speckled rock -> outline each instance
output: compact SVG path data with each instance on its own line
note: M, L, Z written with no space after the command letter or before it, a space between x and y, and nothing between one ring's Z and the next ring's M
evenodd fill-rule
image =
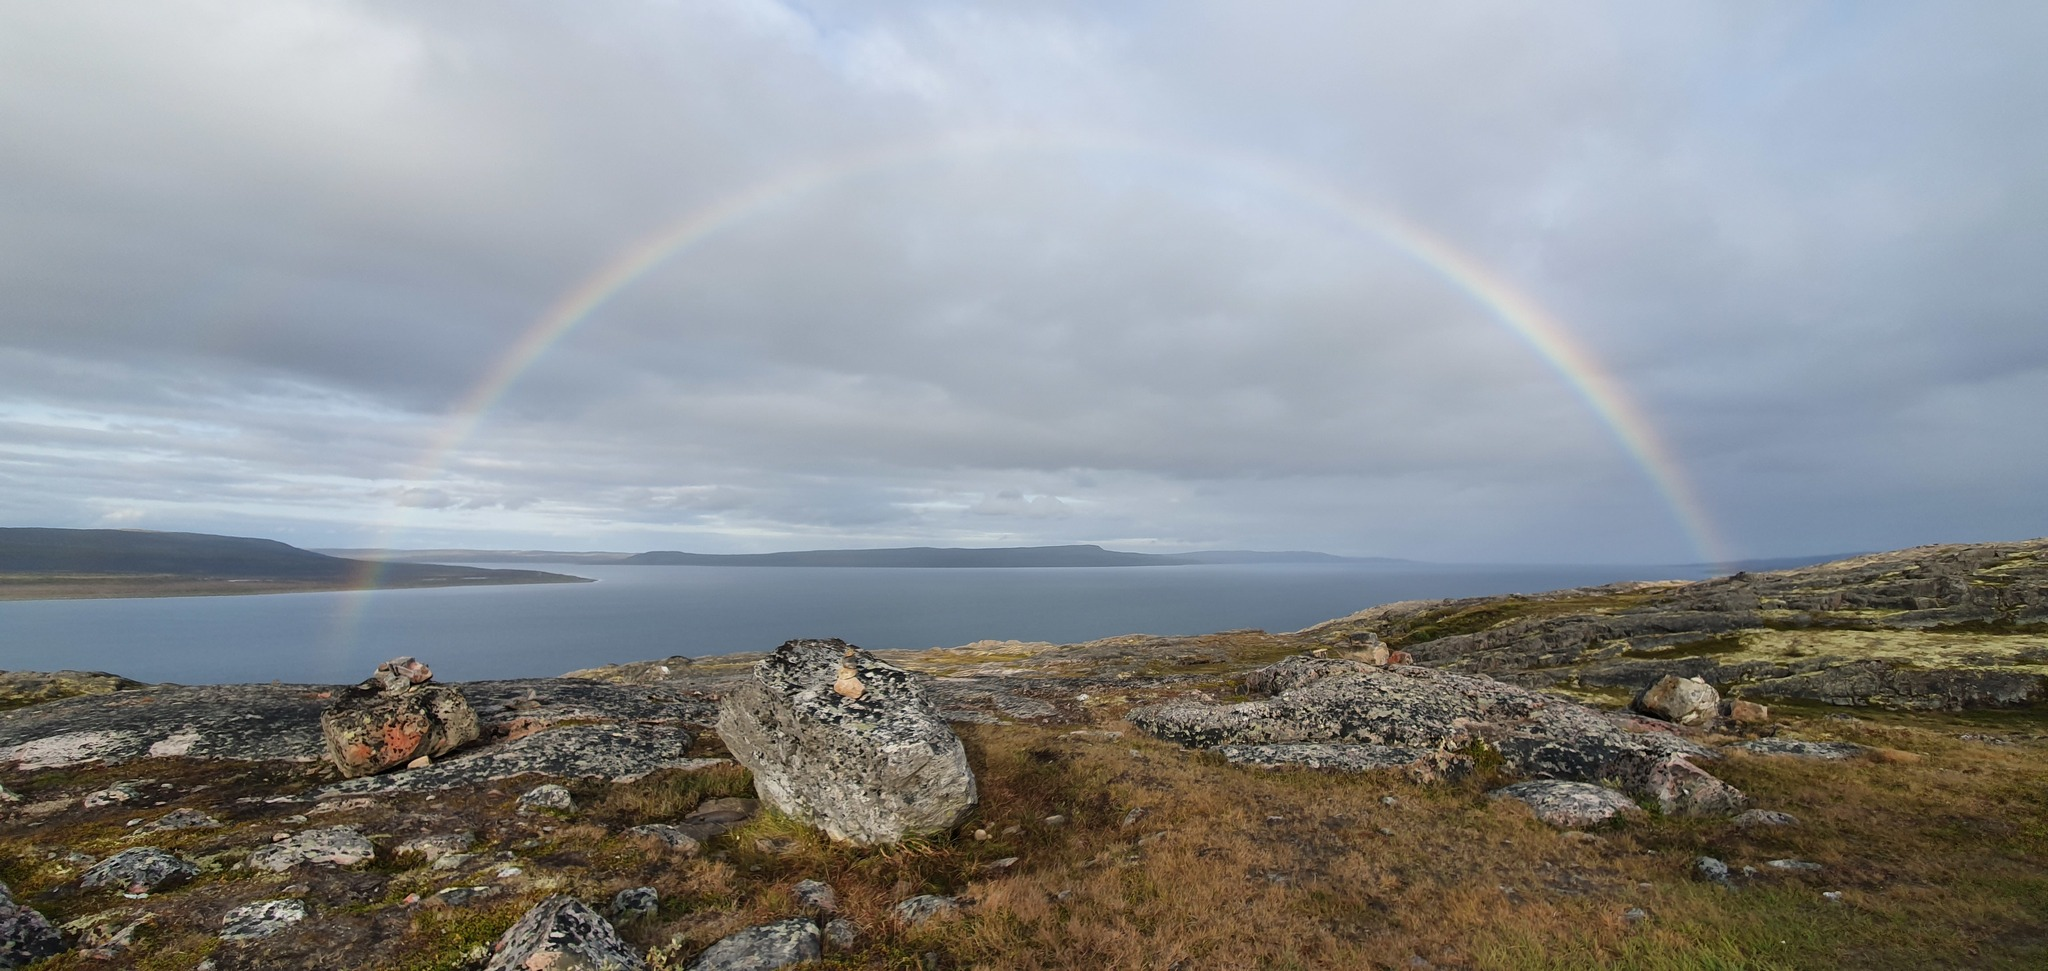
M1432 751L1457 751L1478 743L1498 751L1508 769L1531 776L1581 781L1618 780L1630 793L1682 802L1672 783L1674 777L1692 778L1684 769L1669 765L1673 757L1710 759L1715 752L1670 731L1641 731L1582 705L1489 679L1411 665L1374 666L1337 659L1306 659L1284 662L1297 673L1270 680L1282 691L1274 697L1230 705L1185 699L1131 710L1126 720L1154 736L1193 747L1346 743ZM1309 679L1302 672L1321 672Z
M945 832L960 822L978 804L978 791L961 742L925 696L915 675L836 640L799 640L785 643L724 699L718 725L720 735L735 758L753 772L758 793L780 812L815 825L834 838L866 844L892 842L911 835ZM843 663L851 667L864 688L857 700L832 690Z
M135 782L119 782L100 790L89 793L83 797L81 804L84 809L91 809L126 804L140 798Z
M473 832L465 832L427 835L410 838L399 843L394 849L395 854L414 854L429 863L450 855L468 852L475 844L476 838Z
M0 882L0 971L23 967L35 961L60 953L64 948L63 936L40 912L12 900L10 888Z
M835 890L829 885L821 881L806 879L799 882L792 887L792 895L801 906L821 913L832 913L838 910L838 901Z
M558 784L543 784L532 789L521 795L517 801L517 810L521 813L529 813L542 811L569 812L574 811L575 805L572 793L565 787Z
M654 887L641 886L624 889L615 894L609 909L612 921L625 923L653 916L658 911L660 900L658 891Z
M1625 795L1617 791L1589 783L1555 780L1531 780L1512 784L1489 792L1491 798L1516 800L1529 806L1539 820L1556 827L1574 829L1597 825L1620 817L1642 814L1641 808Z
M436 791L487 784L530 774L560 778L597 778L615 782L630 782L659 769L693 770L732 764L726 759L690 759L686 754L694 739L690 733L674 724L617 723L562 726L513 740L466 750L421 768L347 780L322 790L322 796L387 791Z
M1736 826L1745 828L1760 826L1774 827L1798 825L1798 819L1791 814L1780 811L1757 809L1751 809L1738 814L1732 821Z
M170 888L197 876L198 867L164 850L152 847L135 847L120 852L90 867L81 877L81 886L87 888L105 888L133 892L138 890L144 892Z
M1661 813L1668 816L1727 816L1747 808L1748 798L1745 794L1694 765L1686 755L1675 754L1647 763L1635 763L1632 772L1623 773L1620 780L1631 792L1655 800Z
M701 840L678 826L667 824L645 824L633 827L626 831L627 836L655 843L664 849L689 855L695 855L701 848Z
M1469 757L1458 754L1367 744L1303 742L1222 746L1215 750L1231 763L1266 768L1294 767L1352 772L1400 770L1417 782L1428 782L1460 777L1470 773L1473 765Z
M946 919L959 915L960 903L955 897L927 894L914 896L898 903L892 909L892 914L899 921L907 926L915 927L936 919Z
M820 932L816 923L807 918L792 918L746 929L718 941L702 952L686 966L686 971L771 971L822 958Z
M259 901L230 910L224 917L219 937L225 940L250 940L271 936L309 917L309 910L303 901L288 898Z
M485 971L643 971L648 967L637 951L620 939L612 925L581 901L568 895L552 896L527 912L515 925L499 938Z
M345 777L368 776L398 768L422 756L437 758L481 737L477 715L459 689L450 686L431 684L425 666L411 658L397 658L380 665L372 677L355 686L339 691L320 716L327 755Z
M1632 710L1677 724L1700 725L1710 723L1718 714L1720 702L1719 691L1699 677L1685 678L1666 674L1647 687L1631 701Z
M858 938L858 928L851 922L843 918L834 918L825 924L823 930L824 939L835 949L841 951L850 950L856 945Z
M246 862L251 869L280 873L302 863L332 864L338 866L353 866L374 858L375 848L369 839L352 827L341 826L307 830L296 834L283 841L260 847L250 854Z
M182 808L173 811L141 827L139 832L148 833L189 829L218 828L222 823L204 811L191 808Z
M1816 742L1778 738L1765 738L1736 743L1727 747L1755 755L1782 756L1821 760L1838 761L1856 757L1871 751L1868 747L1848 742Z

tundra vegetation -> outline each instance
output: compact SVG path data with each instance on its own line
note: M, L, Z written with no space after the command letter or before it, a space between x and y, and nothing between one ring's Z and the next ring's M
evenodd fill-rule
M2039 705L2040 577L2010 564L2039 543L1887 553L1896 559L1687 585L1640 585L1525 597L1388 606L1292 634L1241 631L1186 638L1125 637L1077 645L994 643L881 657L920 674L959 737L980 790L973 814L946 832L871 845L831 840L811 825L750 805L753 777L725 757L709 701L747 676L761 656L649 662L576 673L586 706L604 689L677 706L688 761L625 781L545 772L436 789L332 792L341 775L327 762L162 755L10 769L3 780L16 800L0 810L0 873L14 897L66 929L67 949L36 968L480 968L498 937L543 899L569 893L603 912L622 890L653 888L653 912L615 919L618 933L656 968L679 968L731 933L817 912L796 889L806 879L829 884L854 939L825 946L823 968L2033 968L2048 963L2048 715ZM1665 674L1711 681L1725 694L1769 703L1768 719L1667 728L1723 754L1706 767L1775 817L1630 813L1586 830L1558 829L1491 791L1522 778L1474 744L1469 774L1419 781L1400 771L1350 773L1246 766L1145 735L1124 718L1133 709L1191 698L1220 705L1250 699L1246 675L1284 657L1317 651L1340 658L1376 640L1438 668L1479 673L1615 705ZM466 687L495 746L517 731L591 730L592 713L501 683ZM280 834L345 825L371 838L375 856L351 866L307 862L276 873L241 865ZM198 864L190 882L135 896L79 886L88 865L145 844ZM123 689L0 712L0 757L42 710L118 705L140 724L159 688ZM235 908L275 898L303 901L309 917L260 940L222 940L222 920ZM1754 740L1853 743L1842 758L1785 757L1733 747ZM927 893L956 899L958 912L914 925L897 917L897 904ZM521 811L520 797L546 781L568 787L569 807ZM181 809L200 810L219 825L156 828ZM469 834L462 850L435 850L421 836ZM319 700L308 699L309 749L317 751ZM1796 587L1820 607L1776 606ZM704 837L661 838L649 823Z

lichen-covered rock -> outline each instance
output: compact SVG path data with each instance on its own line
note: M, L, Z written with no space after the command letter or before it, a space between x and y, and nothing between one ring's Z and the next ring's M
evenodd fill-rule
M611 919L617 922L625 923L653 916L658 911L660 900L659 893L654 887L639 886L622 890L615 894L610 907Z
M12 901L10 888L0 882L0 971L9 971L61 952L65 948L61 933L39 911Z
M259 901L230 910L224 917L219 937L225 940L250 940L271 936L307 918L310 912L303 901L288 898Z
M1682 678L1666 674L1647 687L1632 700L1631 707L1636 711L1677 724L1690 725L1703 725L1711 722L1718 714L1720 699L1719 692L1702 678Z
M475 845L476 838L474 832L464 831L450 834L433 834L410 838L398 844L393 851L397 854L414 854L429 863L453 854L465 853Z
M911 835L945 832L960 822L978 804L978 791L961 742L925 696L914 675L836 640L799 640L785 643L724 699L718 724L719 734L736 759L753 772L757 792L777 810L820 828L833 838L867 844L893 842ZM833 691L842 664L852 667L864 688L859 699Z
M858 941L858 929L852 922L842 918L834 918L825 924L823 931L824 938L837 950L851 950Z
M1424 783L1464 777L1472 771L1472 759L1460 754L1367 744L1304 742L1222 746L1215 750L1231 763L1266 768L1294 767L1351 772L1400 770L1414 781Z
M688 855L694 855L700 851L702 840L678 826L667 824L646 824L633 827L625 832L627 836L657 845L663 849Z
M174 887L197 875L199 867L164 850L152 847L135 847L120 852L92 866L82 875L81 886L87 888L109 888L131 892L145 892Z
M398 658L381 665L372 677L353 687L339 691L320 717L327 753L344 777L366 776L398 768L422 756L439 757L481 736L477 715L461 692L452 686L429 684L430 672L412 658Z
M158 819L141 827L139 832L150 833L188 829L217 828L222 825L218 820L202 810L191 808L182 808L173 811Z
M838 910L838 901L835 890L829 885L821 881L807 879L798 882L792 889L792 895L800 905L811 910L823 913L832 913Z
M1780 827L1798 825L1798 819L1791 814L1780 811L1757 809L1751 809L1738 814L1732 821L1735 826L1747 828L1758 826Z
M1732 744L1729 748L1756 755L1781 756L1832 761L1846 760L1872 751L1867 747L1853 743L1839 742L1813 742L1800 740L1776 738L1765 738Z
M558 784L543 784L521 795L517 801L517 810L521 813L528 813L540 811L571 812L575 807L572 793L565 787Z
M515 925L499 938L485 971L647 971L647 965L640 955L620 938L612 925L576 897L560 895L548 898L527 912Z
M1747 807L1748 799L1745 794L1692 764L1685 755L1675 754L1652 762L1637 765L1637 771L1621 780L1633 792L1655 800L1661 813L1670 816L1705 816L1732 815Z
M1130 710L1126 719L1153 736L1194 747L1344 743L1452 753L1477 744L1497 751L1508 769L1530 776L1583 781L1617 780L1629 793L1684 803L1684 792L1673 791L1672 777L1704 772L1666 766L1673 757L1714 758L1714 751L1669 731L1632 731L1612 717L1574 703L1489 679L1411 665L1371 666L1294 663L1297 669L1324 669L1324 674L1270 698L1231 705L1184 700Z
M822 952L819 927L809 918L792 918L746 929L718 941L702 952L687 965L686 971L773 971L821 958Z
M303 863L329 864L344 867L357 865L374 857L375 845L355 828L342 826L305 830L285 840L258 848L249 855L246 862L251 869L275 872L281 872Z
M944 919L956 916L960 913L960 903L958 899L949 896L925 894L911 897L896 904L892 909L893 916L906 926L915 927L936 919Z
M1498 799L1512 799L1528 805L1540 821L1559 828L1576 829L1598 825L1620 817L1642 814L1642 809L1621 792L1589 783L1554 780L1528 780L1490 791L1489 796Z

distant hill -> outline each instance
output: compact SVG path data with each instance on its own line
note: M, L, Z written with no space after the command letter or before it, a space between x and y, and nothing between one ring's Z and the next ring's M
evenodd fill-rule
M1315 552L1204 551L1176 554L1148 554L1108 550L1092 543L1057 546L997 548L942 548L926 547L797 551L751 554L711 554L676 551L654 551L637 553L464 550L392 550L358 549L322 551L329 553L398 562L419 562L428 558L472 563L543 562L601 565L680 565L752 567L978 568L1167 566L1205 564L1236 564L1406 562L1386 559L1359 560Z
M582 582L584 578L526 570L504 570L425 563L372 562L332 556L265 539L143 530L0 527L0 582L13 597L45 591L57 596L147 595L151 591L136 584L145 578L165 593L244 592L244 588L206 589L205 584L266 584L247 592L351 586L401 587L515 583ZM121 593L92 593L92 584L121 579Z

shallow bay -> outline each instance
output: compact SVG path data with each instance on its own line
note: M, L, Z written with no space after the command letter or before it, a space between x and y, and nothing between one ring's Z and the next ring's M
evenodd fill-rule
M402 653L428 661L442 681L547 676L604 663L765 650L796 637L838 637L870 649L950 647L986 638L1072 642L1130 633L1193 634L1241 628L1289 631L1389 601L1538 591L1632 579L1699 578L1699 568L1627 566L1456 567L1372 564L976 569L637 567L564 568L600 583L182 598L0 602L0 670L103 670L142 680L193 684L271 681L335 683L358 681L379 661Z

